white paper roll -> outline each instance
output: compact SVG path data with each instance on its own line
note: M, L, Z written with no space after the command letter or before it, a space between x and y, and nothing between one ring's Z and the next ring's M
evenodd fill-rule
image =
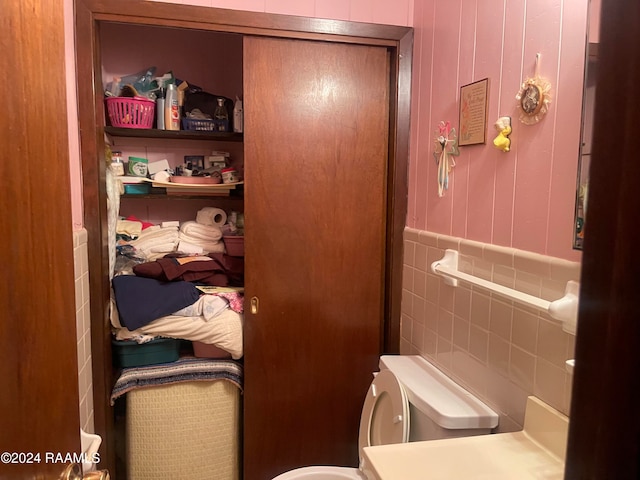
M211 226L215 226L222 227L227 221L227 215L225 211L221 209L213 207L205 207L197 212L196 218L196 222L203 225Z

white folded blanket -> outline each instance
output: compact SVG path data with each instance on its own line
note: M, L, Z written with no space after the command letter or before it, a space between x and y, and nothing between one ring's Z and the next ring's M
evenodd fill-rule
M230 353L233 359L240 359L243 355L243 339L242 335L243 315L235 312L228 308L208 322L203 316L182 316L172 315L159 318L140 328L133 331L123 328L117 330L116 339L121 340L133 339L141 335L153 335L197 341L214 345Z

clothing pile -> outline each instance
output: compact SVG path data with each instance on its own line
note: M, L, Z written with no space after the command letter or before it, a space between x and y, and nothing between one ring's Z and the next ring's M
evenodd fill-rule
M117 252L114 275L112 279L112 298L111 321L116 339L145 343L157 337L185 339L215 346L229 353L234 360L243 356L242 343L244 264L243 257L232 257L225 254L221 227L213 224L208 212L204 209L197 213L196 221L185 222L181 225L153 225L131 217L117 220ZM187 245L186 253L179 248L184 241Z

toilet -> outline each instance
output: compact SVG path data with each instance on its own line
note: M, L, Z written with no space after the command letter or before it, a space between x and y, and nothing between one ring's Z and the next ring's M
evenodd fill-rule
M498 415L478 399L450 379L421 356L397 355L385 355L379 359L380 372L375 374L364 401L359 430L359 444L360 468L321 466L302 467L279 475L272 480L367 480L361 471L363 459L362 452L364 447L379 445L489 434L498 424Z

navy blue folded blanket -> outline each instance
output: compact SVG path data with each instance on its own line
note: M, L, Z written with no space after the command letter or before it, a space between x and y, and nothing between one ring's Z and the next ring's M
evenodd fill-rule
M184 281L162 282L154 279L139 277L132 275L122 275L112 278L112 284L121 324L131 331L144 326L152 321L175 312L195 303L199 297L199 292L193 283Z

